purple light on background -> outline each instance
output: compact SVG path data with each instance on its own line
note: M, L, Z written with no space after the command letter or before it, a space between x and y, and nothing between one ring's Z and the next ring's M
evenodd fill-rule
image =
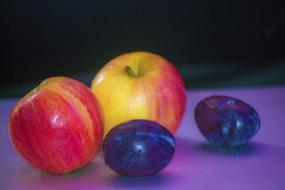
M285 140L284 136L285 132L284 122L285 104L285 87L270 88L209 90L196 90L188 92L188 99L186 112L180 128L175 135L176 139L176 151L173 159L169 165L158 175L147 177L138 177L134 178L118 176L105 165L103 160L102 155L98 155L91 164L73 173L66 175L53 175L45 173L33 168L18 157L9 141L7 129L9 112L16 101L15 99L4 99L0 100L0 155L0 179L1 189L7 189L11 190L16 189L55 189L77 189L146 189L150 188L159 189L229 189L233 190L238 189L257 189L261 190L276 189L285 189ZM193 115L195 106L199 101L208 96L221 94L236 97L243 100L251 105L256 109L260 116L262 125L260 130L246 146L235 149L223 149L215 148L209 145L199 131L195 123Z

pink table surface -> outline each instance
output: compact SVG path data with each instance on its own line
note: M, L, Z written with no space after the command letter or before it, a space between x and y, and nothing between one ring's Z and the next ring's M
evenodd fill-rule
M186 111L183 120L179 129L175 135L176 139L176 152L173 160L159 175L147 177L123 177L119 176L110 170L104 163L101 153L95 158L91 164L78 171L65 175L53 175L42 172L30 166L21 159L15 152L9 140L7 131L8 125L8 117L11 110L17 99L0 99L0 190L26 189L29 190L35 189L40 190L50 189L54 190L61 189L75 190L94 189L177 189L181 190L186 189L204 189L219 190L228 189L233 190L240 189L245 190L249 189L252 190L285 189L285 86L279 86L277 87L237 89L205 89L188 91L188 98ZM225 150L212 147L205 140L198 130L194 121L193 114L195 105L202 99L211 95L229 95L243 100L250 104L259 112L262 124L259 133L252 139L248 145L237 149Z

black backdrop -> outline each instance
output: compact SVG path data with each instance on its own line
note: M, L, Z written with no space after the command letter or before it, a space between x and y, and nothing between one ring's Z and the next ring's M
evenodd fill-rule
M229 77L244 73L269 70L280 71L279 67L283 68L285 44L285 7L283 1L225 0L220 1L206 0L182 0L178 1L162 0L145 1L141 0L107 1L83 0L79 1L71 0L47 0L43 1L35 0L26 1L20 0L9 1L5 0L1 11L2 18L1 25L1 73L0 80L2 95L22 95L15 90L11 93L6 93L10 88L36 81L55 75L81 76L84 82L90 80L93 74L111 58L125 52L140 50L149 51L163 55L172 61L180 70L184 77L193 82L186 82L188 86L213 86L216 80L225 80ZM271 73L267 76L274 77L273 82L284 83L285 73L276 75ZM217 73L213 77L210 73ZM84 78L84 72L88 77Z

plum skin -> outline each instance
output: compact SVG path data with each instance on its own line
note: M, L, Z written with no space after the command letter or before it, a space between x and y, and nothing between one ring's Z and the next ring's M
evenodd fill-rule
M103 142L103 150L105 162L109 167L117 173L124 176L147 176L157 174L168 165L173 157L175 150L175 140L172 134L165 128L159 124L152 121L138 119L140 120L131 120L118 125L109 132Z

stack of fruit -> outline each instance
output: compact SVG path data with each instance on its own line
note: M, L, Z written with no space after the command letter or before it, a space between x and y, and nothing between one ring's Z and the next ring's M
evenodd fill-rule
M175 150L175 140L173 135L179 126L184 113L186 101L186 92L183 80L173 65L161 56L145 52L134 52L125 54L113 59L102 68L92 81L91 90L79 81L65 77L54 77L47 79L18 102L12 111L10 117L10 137L18 153L28 162L35 167L48 172L61 174L71 172L91 162L103 143L104 162L117 173L126 176L143 176L156 174L168 165L173 157ZM225 96L213 96L202 100L195 108L195 119L201 132L209 142L216 146L223 147L236 147L244 144L260 129L260 118L254 108L239 99Z
M154 174L162 170L170 161L174 155L175 145L173 134L177 129L181 121L185 109L186 93L183 80L173 65L161 56L145 52L133 52L114 58L101 69L92 82L91 90L79 81L65 77L54 77L47 79L18 102L12 111L10 117L10 137L18 153L28 162L35 167L48 172L61 174L70 172L90 163L98 151L103 141L103 151L106 164L119 174L130 176L141 176Z

